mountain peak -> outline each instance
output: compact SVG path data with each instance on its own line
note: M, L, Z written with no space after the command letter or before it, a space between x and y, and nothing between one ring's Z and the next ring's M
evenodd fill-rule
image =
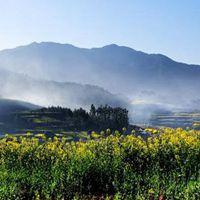
M44 42L33 42L27 45L19 46L20 47L64 47L79 48L74 46L74 45L66 43L61 43L46 41ZM17 46L16 48L18 48Z
M119 45L112 43L114 44L109 44L102 47L104 48L114 48L119 47Z

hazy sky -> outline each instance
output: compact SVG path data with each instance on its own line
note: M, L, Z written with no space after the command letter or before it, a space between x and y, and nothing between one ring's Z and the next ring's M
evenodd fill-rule
M35 41L39 42L44 41L53 41L63 43L70 43L82 47L97 47L112 43L129 46L135 49L144 51L150 53L160 53L165 54L179 61L200 64L200 0L0 0L0 49L9 48Z

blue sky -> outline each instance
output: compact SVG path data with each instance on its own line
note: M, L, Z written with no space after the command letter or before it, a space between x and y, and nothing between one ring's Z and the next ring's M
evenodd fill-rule
M43 41L53 41L63 43L70 43L77 46L84 47L98 47L113 43L127 46L150 53L161 53L167 55L172 58L183 62L200 64L200 0L0 0L0 49L11 48L16 46L30 43L34 41L40 42Z

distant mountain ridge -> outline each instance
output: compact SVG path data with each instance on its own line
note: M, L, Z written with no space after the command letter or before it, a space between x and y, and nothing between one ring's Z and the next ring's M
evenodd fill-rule
M127 97L131 100L144 99L150 102L175 105L181 107L200 107L200 94L197 92L200 87L200 65L190 65L183 63L177 62L161 54L149 54L126 47L113 44L105 46L101 48L93 48L89 49L76 47L72 45L49 42L43 42L41 43L36 43L11 49L0 51L0 68L27 75L34 78L59 82L74 82L84 84L97 85L104 88L112 93L121 94Z
M28 102L42 106L61 106L65 107L76 108L80 107L89 108L92 103L98 106L107 104L113 106L124 106L126 107L128 103L125 99L111 93L98 86L78 84L79 83L49 81L45 80L35 79L25 75L0 69L0 97L10 99L15 99Z

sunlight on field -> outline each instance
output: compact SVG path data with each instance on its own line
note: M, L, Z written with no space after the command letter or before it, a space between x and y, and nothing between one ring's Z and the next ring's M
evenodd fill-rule
M109 130L99 133L93 132L87 141L67 142L67 137L58 135L53 138L48 138L43 134L38 134L35 138L29 133L23 136L16 137L7 135L0 141L0 199L86 199L90 197L103 197L108 199L112 196L115 199L147 199L151 196L157 198L162 196L167 198L172 197L176 197L176 199L198 199L200 188L200 131L190 130L164 128L159 130L153 129L147 129L151 136L145 139L140 136L136 136L134 131L129 135L124 135L119 132L115 132L113 136Z

